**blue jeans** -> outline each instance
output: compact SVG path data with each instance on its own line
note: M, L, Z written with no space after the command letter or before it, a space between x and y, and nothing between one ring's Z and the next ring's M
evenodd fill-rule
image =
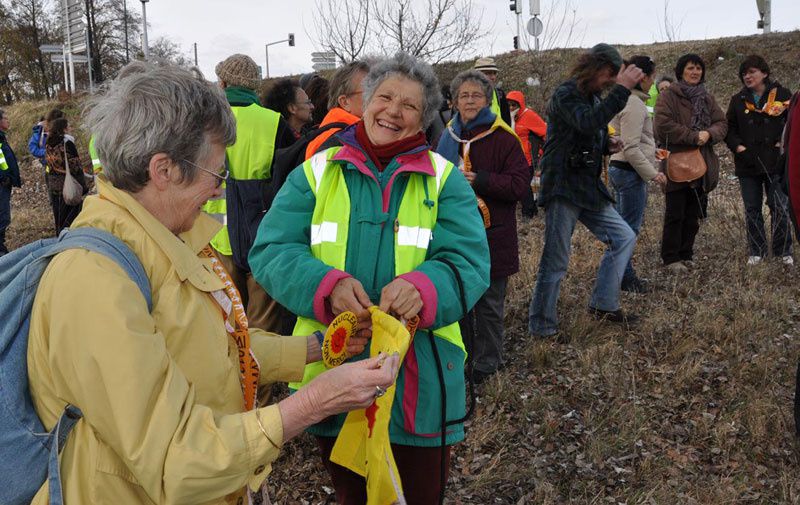
M577 206L562 198L554 198L545 207L545 240L529 311L529 330L532 335L542 336L553 335L558 331L557 305L561 281L567 270L571 249L570 245L576 222L580 221L601 241L608 245L599 267L595 286L589 306L593 308L606 311L614 311L619 309L619 297L621 281L635 244L636 235L609 202L599 211L591 211Z
M636 235L638 236L643 220L647 202L647 194L646 183L636 172L615 167L611 164L608 171L610 181L615 192L616 202L615 208L620 215L628 224ZM623 278L623 283L633 281L637 277L631 260L628 261Z
M8 252L5 243L5 236L6 230L10 224L11 220L11 186L6 186L0 183L0 254Z

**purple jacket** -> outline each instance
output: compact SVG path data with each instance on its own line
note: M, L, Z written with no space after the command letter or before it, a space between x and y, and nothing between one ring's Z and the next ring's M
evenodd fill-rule
M507 277L519 271L518 240L516 222L516 203L524 197L530 184L531 174L519 140L505 130L499 128L491 134L471 144L469 156L476 178L472 186L476 194L483 198L490 211L491 226L486 230L491 260L491 278ZM463 139L469 139L488 129L486 125L463 133Z

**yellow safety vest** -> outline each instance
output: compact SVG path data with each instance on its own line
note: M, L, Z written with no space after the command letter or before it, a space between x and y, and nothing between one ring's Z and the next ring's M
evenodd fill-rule
M303 170L316 201L311 221L310 248L314 257L339 270L345 271L346 253L351 212L350 199L341 164L328 162L341 148L331 148L312 157L303 164ZM416 173L411 175L400 205L394 229L395 276L401 275L411 271L425 261L437 218L438 198L454 165L438 154L430 152L430 158L435 171L435 177ZM432 331L435 335L459 347L466 353L458 323L454 323ZM314 319L298 316L293 335L308 335L318 330L324 332L327 327ZM325 365L320 361L306 366L302 382L289 384L292 388L297 389L324 371ZM434 194L426 192L426 186L437 189ZM433 206L423 205L424 200L433 200Z
M9 167L5 158L5 156L2 151L2 147L3 145L4 144L0 143L0 171L5 171L9 170Z
M226 159L231 180L267 180L270 175L275 148L275 144L280 114L257 104L246 106L233 106L232 110L236 119L237 131L236 143L226 148ZM203 207L204 211L222 223L223 227L211 240L212 247L220 253L228 256L233 255L227 225L227 209L225 191L220 197L209 200Z
M101 163L95 147L95 138L93 134L90 138L89 147L89 151L91 159L92 166L93 172L95 175L102 172L102 165Z

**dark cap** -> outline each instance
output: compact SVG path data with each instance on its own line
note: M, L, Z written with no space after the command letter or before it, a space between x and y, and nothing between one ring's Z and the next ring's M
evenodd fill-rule
M609 62L613 67L615 72L619 71L623 63L623 59L617 49L610 45L605 43L600 43L589 49L589 54L596 56Z

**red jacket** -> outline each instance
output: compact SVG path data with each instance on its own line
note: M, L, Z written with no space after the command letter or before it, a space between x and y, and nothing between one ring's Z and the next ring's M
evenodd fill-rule
M547 126L543 119L534 111L526 107L524 95L519 91L510 91L505 98L512 100L520 104L520 108L516 111L514 125L514 129L522 144L524 153L529 166L533 165L532 151L531 146L531 135L538 137L539 153L540 157L546 134Z

